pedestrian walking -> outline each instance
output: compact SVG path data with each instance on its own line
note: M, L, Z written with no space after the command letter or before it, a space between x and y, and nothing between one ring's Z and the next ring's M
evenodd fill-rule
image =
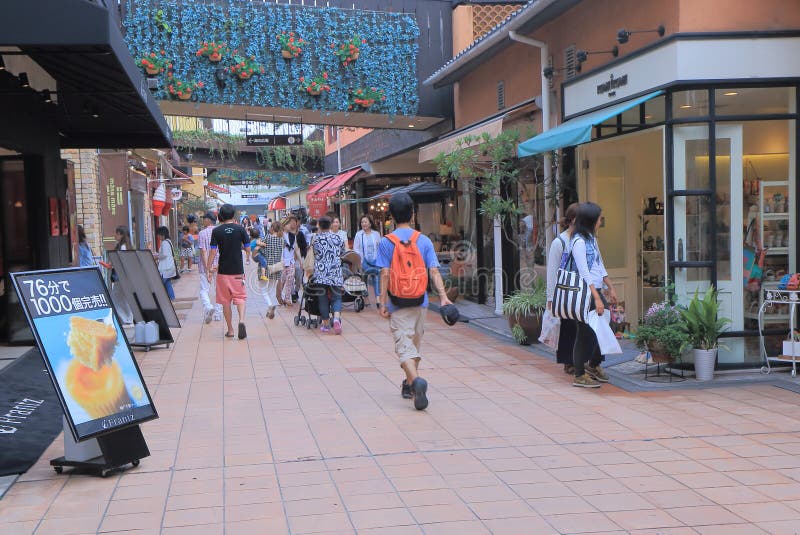
M282 257L284 264L284 269L281 277L279 290L277 295L279 303L288 306L292 304L292 295L295 285L296 267L298 255L296 240L296 236L298 221L295 216L289 216L283 220L283 236L284 244Z
M266 272L267 265L266 260L262 253L262 249L259 245L261 237L259 233L255 228L251 228L249 232L250 241L248 246L250 251L251 257L257 264L257 275L259 280L267 281Z
M191 269L194 256L194 240L191 234L189 226L187 225L182 227L182 234L180 240L180 268L181 272L191 272Z
M242 251L248 251L250 239L244 227L235 222L235 208L229 204L225 204L220 207L219 214L221 224L212 230L210 245L210 255L209 264L213 264L214 259L219 256L216 285L216 301L222 305L226 328L225 337L232 338L234 334L232 323L232 305L237 306L238 320L238 339L246 339L246 327L244 321L245 316L247 295L242 257ZM212 274L208 273L207 277L210 283Z
M376 303L376 307L380 310L379 295L380 297L380 269L377 263L378 249L381 239L380 233L371 215L365 213L360 220L360 225L361 229L356 233L353 243L353 247L356 253L360 256L362 264L362 270L367 280L367 284L371 286L374 293L374 298L371 302Z
M280 222L273 222L269 228L269 232L262 242L263 248L261 254L265 257L267 268L272 265L276 264L282 260L284 247L283 229ZM275 315L275 310L279 303L277 296L277 288L283 271L269 272L268 269L266 289L264 296L268 307L266 318L273 319Z
M177 267L175 257L174 247L170 239L169 229L165 226L157 227L156 236L161 240L157 256L158 260L158 269L162 279L162 282L171 301L175 301L175 293L171 281L177 274Z
M200 260L198 267L200 274L199 295L203 308L204 322L208 325L212 320L217 321L222 321L222 306L218 303L212 303L210 296L211 287L215 284L219 257L215 256L213 264L208 263L210 256L211 235L216 225L216 216L211 212L207 212L203 217L204 228L198 233L197 248L199 252Z
M323 334L332 331L339 336L342 332L341 314L343 277L341 256L345 254L345 246L341 236L332 232L332 219L324 215L318 222L319 228L318 233L312 236L311 246L313 250L314 260L313 289L319 292L319 306L322 322L320 330Z
M340 236L344 244L345 248L348 248L348 235L346 230L342 229L341 221L338 215L334 212L329 212L325 215L331 219L331 232Z
M112 301L123 325L129 325L134 323L134 316L133 311L118 281L118 275L112 266L111 279L111 295ZM134 250L130 237L130 233L127 227L123 226L118 226L115 230L115 250L119 251Z
M395 231L382 239L378 249L377 263L381 270L381 316L390 319L390 329L394 338L395 351L406 376L401 385L402 398L413 399L416 410L423 410L428 406L427 391L427 381L418 375L418 369L421 358L420 351L428 302L427 288L429 275L440 298L441 307L452 304L446 294L433 244L428 237L413 229L411 225L414 215L413 201L408 194L400 193L392 196L389 202L389 210L396 227Z
M567 208L563 217L560 222L561 232L551 243L547 259L547 284L546 288L547 302L547 309L552 310L552 303L557 280L557 272L561 262L563 253L567 250L567 246L570 242L574 231L575 219L579 203L572 203ZM565 373L570 375L574 374L573 352L577 327L575 320L561 318L557 352L557 363L563 364Z
M604 265L596 237L596 233L603 220L601 207L593 202L586 202L579 205L576 213L573 233L570 247L579 275L588 285L592 295L589 310L595 310L598 315L602 316L608 304L601 291L605 288L612 304L616 304L617 296ZM601 367L602 357L594 331L588 324L578 321L573 352L574 380L573 386L591 388L598 388L601 382L608 382L608 377Z
M92 250L87 241L87 238L82 224L77 226L78 238L78 249L79 267L94 267L96 264Z

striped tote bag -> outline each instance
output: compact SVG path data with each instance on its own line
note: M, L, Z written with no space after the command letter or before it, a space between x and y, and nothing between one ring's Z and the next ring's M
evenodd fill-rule
M552 303L553 315L559 318L575 320L586 323L592 296L588 285L581 277L577 269L572 252L572 242L568 250L562 254L562 260L557 272L557 279Z

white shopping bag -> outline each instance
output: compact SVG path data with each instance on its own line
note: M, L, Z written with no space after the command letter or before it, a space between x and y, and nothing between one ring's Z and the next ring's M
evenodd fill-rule
M603 315L599 317L594 309L589 312L587 324L594 330L599 346L601 355L621 354L622 350L619 343L609 325L610 319L610 313L607 309Z
M543 314L541 324L542 326L539 341L545 345L557 351L560 331L560 319L554 316L547 308Z

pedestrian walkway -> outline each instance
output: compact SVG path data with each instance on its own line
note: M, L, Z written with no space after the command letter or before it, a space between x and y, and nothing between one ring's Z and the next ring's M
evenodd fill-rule
M56 475L47 462L64 452L59 438L29 472L20 477L0 502L0 530L4 535L95 533L155 534L410 533L498 533L543 535L559 533L797 534L800 528L800 395L768 385L676 392L628 393L607 384L598 390L576 389L557 365L526 350L462 324L447 328L437 315L429 313L422 370L429 383L430 408L421 413L400 396L401 371L395 360L387 322L371 311L344 313L344 336L325 335L292 325L296 308L280 310L274 321L264 320L265 304L250 292L247 340L224 339L222 323L203 324L199 300L193 304L172 348L136 353L161 417L142 426L152 454L135 469L105 478ZM198 275L189 273L177 285L178 297L193 297Z

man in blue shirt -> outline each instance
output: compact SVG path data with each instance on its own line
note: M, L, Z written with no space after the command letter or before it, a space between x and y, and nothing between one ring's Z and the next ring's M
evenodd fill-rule
M424 410L428 405L427 394L427 381L418 375L418 368L421 358L420 349L424 328L424 321L428 305L428 297L425 291L421 305L401 307L389 300L389 290L395 244L387 237L383 237L378 248L377 264L381 269L380 300L382 316L390 319L390 327L394 340L395 350L406 376L401 387L402 398L413 399L416 410ZM389 203L389 210L397 229L392 233L403 242L409 241L415 232L411 225L414 215L414 204L409 194L401 193L392 196ZM420 234L417 240L417 247L440 298L441 307L452 303L445 294L444 284L439 271L439 263L432 243L426 235Z

